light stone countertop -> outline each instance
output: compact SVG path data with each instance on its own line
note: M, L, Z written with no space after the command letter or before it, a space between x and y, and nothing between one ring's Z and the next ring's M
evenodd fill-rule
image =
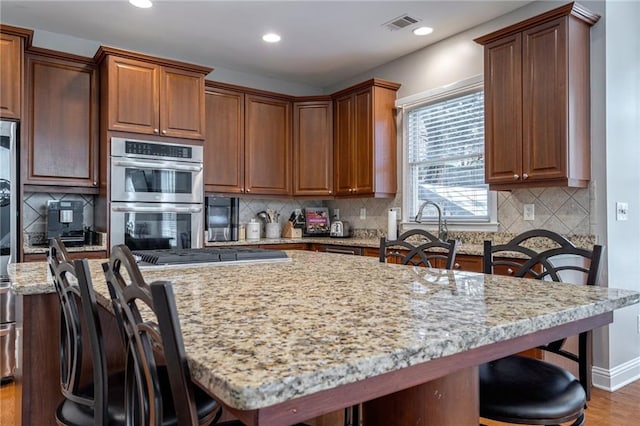
M147 281L172 280L186 349L194 378L229 406L244 410L256 409L421 363L614 310L640 302L640 292L441 270L381 263L376 258L289 250L290 262L235 265L164 267L142 270ZM52 290L45 262L10 264L9 271L16 293L30 294ZM90 265L99 303L108 308L106 287L99 260L90 260Z

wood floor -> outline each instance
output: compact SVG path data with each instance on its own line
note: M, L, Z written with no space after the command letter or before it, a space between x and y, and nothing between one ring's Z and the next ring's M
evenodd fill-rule
M613 393L593 388L592 397L587 411L586 426L634 426L640 423L640 380L633 383L626 386ZM15 425L14 414L14 401L15 385L11 383L0 387L0 426L11 426ZM505 425L503 423L482 420L489 426Z

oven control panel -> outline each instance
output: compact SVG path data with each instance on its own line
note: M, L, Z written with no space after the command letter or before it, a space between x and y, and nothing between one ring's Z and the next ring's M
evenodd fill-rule
M192 159L192 147L180 145L175 145L152 143L126 140L125 151L126 154L154 156L187 159Z

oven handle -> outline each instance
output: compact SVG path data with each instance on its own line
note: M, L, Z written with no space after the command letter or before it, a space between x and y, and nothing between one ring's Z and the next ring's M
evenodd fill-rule
M185 165L175 164L170 162L156 161L150 162L142 161L120 160L112 160L112 164L113 166L146 168L161 169L198 172L203 169L203 165Z
M203 209L200 207L144 207L122 206L112 206L112 211L117 212L123 212L146 213L200 213Z

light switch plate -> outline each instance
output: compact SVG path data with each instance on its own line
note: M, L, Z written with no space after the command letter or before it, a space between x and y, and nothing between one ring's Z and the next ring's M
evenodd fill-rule
M628 219L628 203L626 202L616 202L616 220L619 221L627 221Z
M531 221L535 220L535 205L533 204L524 204L524 210L523 214L525 222L526 221Z

